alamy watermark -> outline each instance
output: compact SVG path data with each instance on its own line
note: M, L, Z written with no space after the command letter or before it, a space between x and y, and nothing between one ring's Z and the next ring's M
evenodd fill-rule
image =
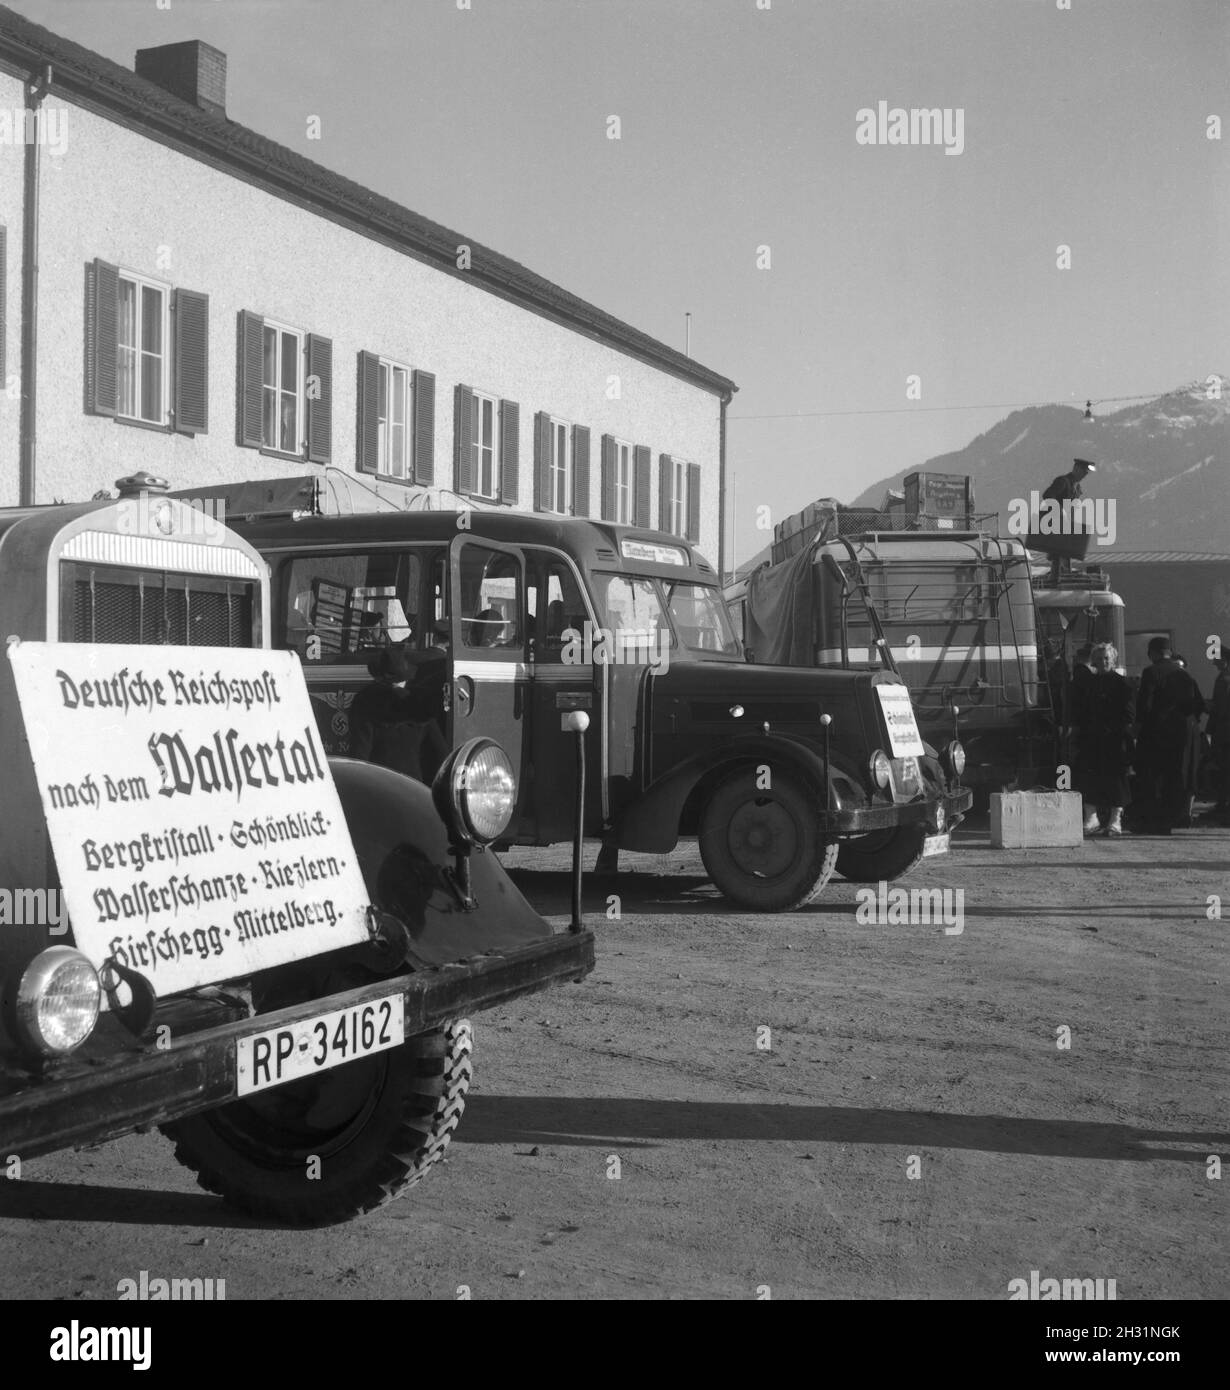
M169 498L159 495L142 494L138 497L121 499L115 506L117 532L122 535L191 537L207 543L218 544L226 540L226 504L224 498Z
M69 917L63 893L58 889L0 889L0 927L11 925L49 927L51 936L65 935L69 929Z
M226 1282L224 1278L151 1278L147 1270L140 1270L138 1280L130 1277L120 1279L117 1284L118 1300L179 1301L226 1301Z
M887 100L880 100L875 108L861 108L856 115L856 142L863 145L943 145L946 156L962 155L964 148L964 108L890 108Z
M53 156L60 157L66 152L68 135L68 111L66 107L40 106L35 109L21 107L0 109L0 145L38 145L47 148Z
M582 632L575 628L566 628L562 634L561 662L566 665L647 665L654 674L663 674L669 667L670 632L660 629L595 627L586 619Z
M1009 1301L1026 1300L1040 1301L1059 1300L1098 1301L1113 1301L1117 1299L1116 1278L1041 1278L1039 1270L1031 1270L1029 1278L1015 1278L1009 1281Z
M1100 546L1114 545L1117 533L1117 504L1114 498L1084 497L1061 500L1043 497L1034 489L1027 498L1019 497L1009 500L1007 527L1009 534L1017 536L1091 535Z
M964 889L908 889L891 886L885 881L880 881L875 887L863 886L856 891L856 922L865 925L899 925L942 924L946 935L961 935L964 929Z

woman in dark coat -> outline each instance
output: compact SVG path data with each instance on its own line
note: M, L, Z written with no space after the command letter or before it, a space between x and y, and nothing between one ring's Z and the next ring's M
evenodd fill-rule
M1112 644L1104 643L1094 646L1091 656L1093 675L1079 687L1079 702L1074 712L1078 741L1075 769L1077 788L1083 795L1086 814L1084 827L1086 835L1096 834L1100 826L1105 835L1116 836L1123 834L1122 812L1130 800L1128 776L1134 750L1132 733L1135 715L1133 690L1127 680L1115 670L1118 654Z

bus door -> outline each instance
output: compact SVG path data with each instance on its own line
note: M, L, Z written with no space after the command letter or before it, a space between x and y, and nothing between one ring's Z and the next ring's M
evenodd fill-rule
M448 612L449 634L449 667L446 694L447 725L453 748L475 737L486 736L498 742L507 753L518 782L518 808L512 828L516 835L531 817L525 729L529 692L524 563L519 549L461 533L450 545Z
M586 742L586 832L596 834L609 816L607 762L608 732L604 724L603 669L597 668L592 654L600 627L573 563L559 552L525 548L531 667L531 723L529 759L535 826L543 840L567 840L575 823L576 773L576 735L563 727L563 720L570 711L583 710L590 716Z

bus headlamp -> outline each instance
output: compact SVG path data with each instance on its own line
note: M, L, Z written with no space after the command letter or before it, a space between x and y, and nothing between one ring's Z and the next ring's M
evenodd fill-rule
M891 781L891 763L886 754L881 750L877 750L872 756L870 763L871 774L876 785L882 789L888 788Z

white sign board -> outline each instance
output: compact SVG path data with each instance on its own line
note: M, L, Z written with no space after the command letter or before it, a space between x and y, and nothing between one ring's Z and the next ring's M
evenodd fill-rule
M262 650L22 642L8 647L42 804L77 947L98 967L108 958L141 973L161 996L366 941L367 894L295 654Z
M908 688L902 684L877 684L874 688L878 696L888 732L893 757L922 756L925 751L917 726Z

